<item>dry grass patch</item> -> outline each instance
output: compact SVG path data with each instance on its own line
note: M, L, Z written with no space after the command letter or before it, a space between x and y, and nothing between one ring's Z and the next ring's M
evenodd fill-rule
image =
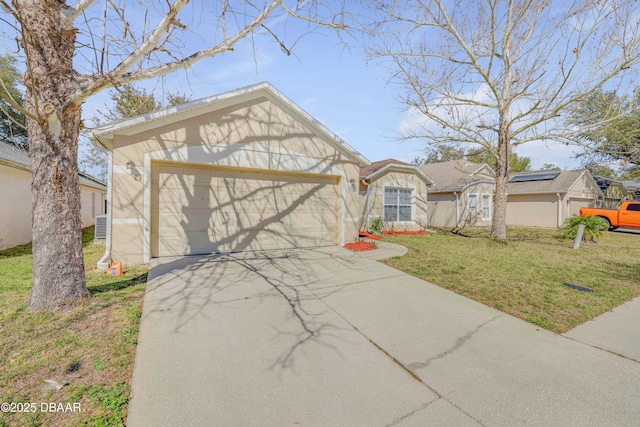
M389 265L425 280L555 332L562 333L613 308L618 305L640 294L640 235L609 232L598 244L583 244L579 250L572 250L572 241L557 239L557 231L538 229L510 229L508 243L498 243L488 238L488 230L465 230L466 237L452 234L445 231L441 234L428 236L385 236L384 240L406 246L409 250L407 255L384 261ZM594 292L583 292L564 287L565 282L592 289Z
M66 310L55 312L29 312L24 304L30 292L32 258L29 244L0 252L0 402L35 403L26 413L0 413L0 426L19 425L39 426L122 425L126 416L142 303L147 274L145 268L131 269L120 277L110 277L95 268L96 262L104 252L104 245L92 243L93 229L87 229L83 232L87 285L92 297L73 305ZM42 411L42 403L80 405L81 412L58 412ZM57 391L44 389L47 379L66 385Z

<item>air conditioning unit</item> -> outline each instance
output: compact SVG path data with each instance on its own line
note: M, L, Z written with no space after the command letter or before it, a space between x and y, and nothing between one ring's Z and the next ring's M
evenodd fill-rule
M107 235L107 215L103 214L95 217L94 238L95 240L102 239L106 239Z

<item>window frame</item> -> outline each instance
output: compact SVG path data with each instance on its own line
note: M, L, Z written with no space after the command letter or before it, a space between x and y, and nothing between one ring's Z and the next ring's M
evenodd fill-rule
M482 193L481 200L482 200L481 207L481 219L484 221L493 219L492 218L492 194L488 193ZM485 199L486 197L489 201L488 206L485 206ZM485 218L485 207L487 208L488 212L487 216Z
M414 189L410 188L394 186L385 186L383 192L383 218L388 222L409 222L414 220ZM400 219L400 207L410 207L409 219ZM386 214L387 210L387 207L395 207L396 220L388 219ZM396 191L396 196L395 203L387 203L387 191ZM401 192L408 192L410 203L401 203L400 196Z
M478 209L480 205L480 201L479 194L477 193L469 193L467 196L467 218L477 218L478 216ZM475 200L475 204L473 207L475 210L472 214L471 208L472 208L471 200L473 199Z

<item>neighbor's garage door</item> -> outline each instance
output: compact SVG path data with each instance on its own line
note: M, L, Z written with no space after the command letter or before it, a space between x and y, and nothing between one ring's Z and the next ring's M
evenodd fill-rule
M245 169L203 167L187 165L157 163L152 169L151 205L152 209L151 232L151 256L168 256L268 249L322 246L338 244L340 202L339 177L333 176L302 174L287 174Z

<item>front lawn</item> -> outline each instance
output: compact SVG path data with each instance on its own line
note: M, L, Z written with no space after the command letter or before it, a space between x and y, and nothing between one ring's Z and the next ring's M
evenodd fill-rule
M126 416L143 297L147 274L146 268L132 268L120 277L109 277L94 267L104 252L104 245L93 243L93 228L83 230L83 240L87 283L91 297L67 310L58 312L29 312L24 305L31 289L31 246L27 245L0 251L0 402L9 402L14 404L9 410L0 412L0 426L19 425L39 426L122 425ZM64 386L58 391L47 389L48 384L55 388L56 383Z
M385 261L388 265L477 301L555 332L562 333L640 294L640 235L608 232L598 244L583 244L579 250L572 249L573 241L556 239L557 231L540 229L513 229L509 231L508 243L504 244L488 239L488 230L463 230L468 237L452 234L446 231L428 236L385 236L384 240L406 246L409 250L406 255ZM584 292L565 287L564 282L592 289L594 292Z

